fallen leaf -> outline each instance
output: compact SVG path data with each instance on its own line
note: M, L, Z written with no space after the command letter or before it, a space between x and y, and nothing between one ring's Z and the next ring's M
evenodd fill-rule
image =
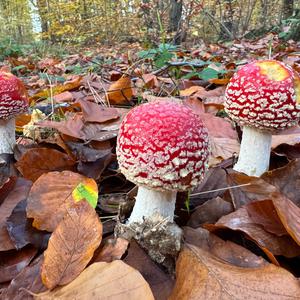
M290 273L284 269L278 267L271 264L258 268L244 268L233 266L217 258L208 252L192 245L188 245L181 252L177 261L176 270L177 277L175 287L168 300L188 300L192 299L203 300L209 300L222 299L226 300L239 299L284 300L300 298L300 288L298 280Z
M261 177L262 179L276 187L279 191L293 201L296 205L300 206L300 195L299 191L300 181L300 159L296 159L285 166L265 173Z
M62 172L50 172L39 177L32 187L28 196L27 211L27 218L34 218L32 225L38 229L53 232L58 224L62 219L66 211L74 202L72 195L73 190L81 183L83 184L87 181L91 180L79 174L68 171L64 171Z
M219 197L217 197L207 201L203 204L199 206L198 206L192 214L187 224L189 226L193 228L196 228L205 223L215 223L219 218L232 212L233 210L232 204L226 201Z
M128 103L131 99L133 95L133 92L132 85L130 77L126 76L123 76L118 80L110 85L110 86L107 92L107 96L111 104L128 104Z
M30 265L26 267L13 279L8 287L2 296L4 300L28 300L33 298L27 291L29 291L33 293L37 293L45 291L46 287L42 283L41 279L40 270L43 259L43 255L41 255L30 264Z
M102 225L97 214L87 201L81 201L67 208L63 218L54 231L49 240L48 248L44 253L44 261L41 270L42 281L47 288L52 289L58 285L64 285L69 283L77 277L84 269L92 257L94 252L100 244L102 237Z
M125 253L127 249L129 244L128 240L121 238L118 238L114 239L109 239L105 241L105 243L100 251L97 255L93 260L93 262L111 262L115 260L120 259Z
M14 244L16 249L20 249L24 247L29 244L34 245L38 249L43 250L47 248L48 241L50 236L50 233L43 231L38 230L32 226L32 219L28 219L26 213L27 200L25 199L17 204L13 210L11 214L7 219L6 224L7 230L10 237Z
M300 227L299 223L300 217L300 208L297 206L290 200L284 196L278 193L274 193L272 199L273 202L279 217L282 223L287 231L298 245L300 246Z
M256 255L249 250L239 245L228 240L224 240L204 229L199 227L195 229L188 227L183 227L183 234L184 240L186 244L193 245L202 249L206 251L227 263L238 267L247 268L258 268L267 265L268 263L265 259L261 257Z
M294 145L300 143L300 127L298 126L296 126L296 127L286 130L277 135L273 135L272 138L272 150L282 144Z
M17 169L19 170L24 177L32 181L35 181L43 174L53 171L74 170L74 166L76 162L72 159L66 154L54 149L48 148L34 148L26 151L19 160L16 164Z
M20 250L2 252L0 258L0 283L7 282L11 280L17 276L21 270L27 266L31 261L37 253L37 249L31 246L30 246Z
M72 93L68 91L64 91L66 92L63 92L54 96L53 97L54 102L57 103L62 103L71 102L74 98Z
M24 199L26 199L32 184L30 181L20 178L18 178L14 187L10 192L0 207L0 251L5 251L15 249L15 246L12 241L8 233L6 226L6 222L8 218L11 214L14 208L18 203Z
M77 76L75 79L70 82L66 82L65 84L55 86L50 89L46 89L37 93L30 97L30 101L38 100L38 99L42 98L46 98L60 94L63 92L78 88L81 84L82 77L81 76Z
M84 121L90 122L94 122L103 123L112 120L117 119L121 116L120 115L117 109L112 107L104 107L100 105L93 102L83 100L79 100L78 103L80 104L83 114Z
M198 92L202 93L201 92L205 91L205 88L201 86L192 86L184 90L181 90L180 92L180 96L184 97L188 97L191 96L196 93Z
M161 269L156 263L151 260L149 256L135 241L131 241L127 256L125 257L124 262L136 269L140 272L150 286L153 294L156 300L164 300L168 298L174 286L174 280L172 276Z
M80 182L75 188L72 192L72 196L75 202L78 202L84 199L94 208L96 207L98 200L98 187L96 183L93 179L87 178L84 181L84 183Z
M11 176L13 177L4 177L3 180L4 181L1 186L0 189L0 205L2 204L5 199L8 195L15 185L17 180L17 177Z
M83 300L100 299L107 299L122 300L126 299L135 300L155 300L148 284L144 279L139 272L121 261L114 261L110 263L101 262L92 264L79 275L76 279L66 286L58 288L47 294L36 295L36 300L49 300L58 299L62 300L77 299Z
M214 231L218 229L223 229L225 228L245 233L247 237L256 243L269 257L275 263L274 255L282 255L288 257L294 257L300 255L300 248L286 232L286 235L279 236L270 232L266 231L262 225L255 223L251 218L247 210L246 206L240 208L236 211L222 217L214 225L210 224L205 224L204 227L210 231Z
M216 165L222 161L231 158L239 153L240 148L240 144L239 143L236 139L224 138L220 138L210 137L211 157L210 155L209 161L209 165Z

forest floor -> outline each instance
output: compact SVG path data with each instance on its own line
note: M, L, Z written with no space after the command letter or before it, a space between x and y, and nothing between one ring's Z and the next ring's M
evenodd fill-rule
M246 299L300 299L299 270L300 240L300 126L273 135L270 170L259 177L251 177L232 170L240 149L241 128L230 120L224 110L224 98L226 86L233 75L239 68L254 60L276 59L300 73L300 44L293 41L283 42L276 35L271 34L254 41L243 40L219 44L201 44L188 49L167 44L151 49L143 50L139 44L122 43L117 46L95 46L59 56L49 55L38 58L34 53L26 56L8 56L1 62L2 72L11 71L23 81L26 87L30 104L29 112L16 117L17 144L12 155L2 155L0 163L0 299L7 299L109 299ZM178 193L174 220L183 230L181 251L173 260L176 270L152 261L146 251L136 242L114 234L115 225L129 218L137 188L120 173L116 156L116 143L119 127L125 115L135 106L157 100L182 102L200 116L208 130L211 146L208 171L201 184L192 191Z

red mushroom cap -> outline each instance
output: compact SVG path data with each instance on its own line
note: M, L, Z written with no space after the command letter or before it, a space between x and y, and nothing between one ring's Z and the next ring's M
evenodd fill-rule
M187 189L196 186L202 179L207 167L207 161L209 154L208 137L208 133L199 117L189 108L181 104L170 101L156 101L138 106L133 109L127 114L122 123L120 129L117 144L117 155L120 168L127 179L139 185L158 190L167 190L178 191Z
M284 129L288 127L296 125L300 117L300 79L298 74L289 67L278 61L272 60L265 60L250 63L241 68L231 79L227 87L225 94L225 110L232 119L243 126L255 127L262 130L271 130Z
M28 107L28 100L25 86L24 85L21 80L12 74L8 72L0 71L0 119L9 119L19 114L27 111Z

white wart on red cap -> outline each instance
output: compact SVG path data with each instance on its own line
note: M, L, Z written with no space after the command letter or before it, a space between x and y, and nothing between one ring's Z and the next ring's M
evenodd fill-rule
M0 74L0 119L8 119L13 118L17 115L27 111L28 107L28 102L26 90L21 80L12 74L7 72L2 71Z
M176 191L185 190L195 186L201 181L207 166L207 161L209 154L208 137L208 133L202 122L196 114L189 108L179 103L168 101L157 101L138 106L130 111L124 119L120 128L117 145L117 156L121 172L125 175L128 180L151 189Z
M300 117L300 80L299 75L288 66L279 61L271 60L263 60L250 63L241 68L232 78L226 89L225 96L225 110L231 119L243 126L254 127L263 130L273 130L284 129L297 124Z

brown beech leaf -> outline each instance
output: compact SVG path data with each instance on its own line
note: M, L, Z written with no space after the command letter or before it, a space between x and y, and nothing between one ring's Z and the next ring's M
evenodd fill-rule
M226 159L233 157L235 154L239 153L240 147L240 146L239 142L235 139L223 138L219 138L211 137L210 140L211 152L211 156L209 160L209 164L211 165L215 165Z
M187 224L187 225L192 227L194 228L198 227L204 223L215 223L219 218L232 212L233 208L232 204L226 201L219 197L217 197L207 201L203 204L197 207L195 211L192 214Z
M297 206L290 200L283 195L279 193L274 193L272 196L272 200L277 212L280 219L282 223L287 231L292 237L296 243L300 246L300 226L299 222L300 218L300 208Z
M83 116L79 113L68 116L66 121L57 122L51 121L45 121L37 123L41 127L48 127L57 129L59 132L69 136L81 139L85 141L91 141L89 140L100 141L104 141L109 140L117 136L119 126L121 122L121 118L105 123L92 123L90 122L84 123Z
M74 202L72 195L72 191L77 187L79 183L85 184L86 182L93 183L94 188L97 192L97 184L92 180L79 174L68 171L61 172L50 172L39 177L32 187L29 194L27 202L27 218L34 218L32 225L38 229L42 230L46 230L50 232L54 231L54 230L63 217L68 207L72 206Z
M269 263L262 257L256 255L249 250L239 245L228 240L226 242L217 236L204 229L200 227L195 229L188 227L183 227L184 232L183 234L185 243L198 247L206 251L227 263L231 264L238 267L247 268L256 268L264 266Z
M272 147L273 149L282 144L294 145L300 143L300 126L296 126L296 127L286 130L277 135L273 135L272 138Z
M83 113L83 117L85 121L90 122L96 122L101 123L109 121L115 119L119 119L120 115L117 109L112 107L104 107L100 105L93 102L82 100L77 101L80 105Z
M287 231L284 227L277 213L274 205L272 200L267 199L265 200L257 201L250 203L247 205L245 207L253 223L262 225L265 230L271 233L273 233L279 236L286 235Z
M110 85L110 86L107 92L107 96L111 104L127 104L131 99L133 95L133 92L132 85L130 77L126 76L123 76L118 80Z
M38 293L46 291L46 287L43 285L41 277L41 267L43 260L43 255L41 255L30 264L30 265L26 267L13 279L8 287L5 291L3 297L4 299L25 300L34 299L27 291L34 293Z
M0 188L0 206L2 203L13 188L15 185L17 179L18 178L13 176L11 177L5 178L5 179L3 178L4 181Z
M46 291L46 287L42 283L41 279L40 270L43 259L43 255L41 255L30 264L30 265L26 267L13 279L8 287L2 296L4 300L31 300L33 297L25 290L35 293Z
M102 262L94 263L87 268L74 280L66 286L56 288L52 292L36 295L36 300L51 300L55 299L64 300L77 299L84 300L105 299L122 300L126 299L135 300L155 300L148 284L138 271L119 260L117 260L110 263Z
M204 87L200 86L192 86L184 90L181 90L180 92L180 96L184 97L191 96L197 93L204 93L206 91Z
M29 246L21 250L16 250L12 251L2 252L0 258L0 283L7 282L11 280L17 276L21 270L27 266L31 261L37 253L37 249L31 246Z
M28 219L26 213L27 200L24 199L17 204L13 210L10 216L6 222L7 230L11 239L14 243L16 249L20 249L24 247L29 244L34 245L37 249L41 249L43 250L47 248L48 241L50 236L50 233L43 231L38 230L32 226L32 219Z
M100 244L102 237L102 225L96 212L87 201L80 201L67 208L64 216L49 239L48 247L44 254L44 260L41 271L42 281L47 288L52 289L58 285L63 285L67 284L76 278L84 269L93 256L94 252Z
M130 246L128 250L128 254L124 260L125 263L138 270L142 275L150 286L151 290L156 300L163 300L167 299L171 292L174 286L174 280L172 276L163 271L158 265L151 260L149 256L135 241L131 241Z
M168 300L188 300L192 299L203 300L211 300L220 299L224 300L243 299L279 300L300 299L300 288L298 280L290 273L284 269L278 267L271 264L257 268L243 268L234 266L223 261L206 251L193 245L187 245L181 252L177 261L176 270L177 278L174 290Z
M229 190L235 208L239 208L248 203L258 200L267 199L271 198L271 194L277 191L276 187L268 183L264 180L260 178L248 176L242 173L236 172L232 170L228 170L227 175L227 180L230 186L239 186Z
M18 178L13 189L10 192L0 207L0 251L5 251L15 249L15 246L10 237L7 230L6 223L8 218L17 204L24 199L26 199L32 184L31 182L22 178Z
M208 113L201 113L200 116L203 122L207 128L209 132L209 134L215 138L222 138L233 139L237 140L237 134L236 130L234 130L230 122L226 119L219 117L214 116Z
M227 229L236 230L245 233L247 237L253 241L275 262L273 255L282 255L288 257L294 257L300 255L300 248L286 232L286 235L278 236L270 232L266 231L262 225L255 223L251 218L247 210L247 207L244 206L236 211L220 218L215 225L209 224L203 226L210 231L227 228Z
M19 170L24 177L32 181L37 180L41 175L52 171L73 170L76 162L72 159L66 154L54 149L48 148L36 148L27 150L25 153L16 164L17 169Z
M299 190L300 182L300 159L296 159L285 166L265 173L260 177L270 184L274 185L279 191L293 201L296 205L300 206L300 194Z
M97 256L93 259L93 262L111 262L117 259L121 259L121 258L127 250L129 242L125 239L121 238L116 238L118 239L110 239L106 240L104 245Z

